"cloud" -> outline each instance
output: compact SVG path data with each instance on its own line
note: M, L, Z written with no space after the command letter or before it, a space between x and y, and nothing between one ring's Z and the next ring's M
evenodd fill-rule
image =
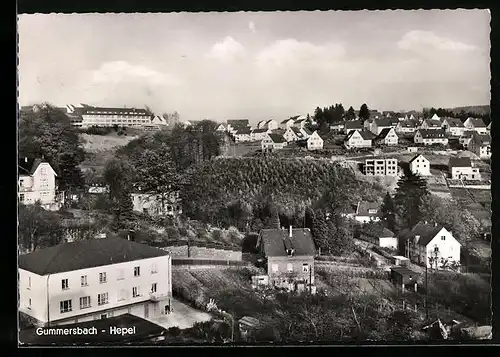
M256 33L256 27L254 22L252 21L251 20L248 24L248 26L251 32Z
M342 57L345 53L345 49L341 45L332 43L323 45L317 45L307 42L302 42L295 39L284 39L276 42L259 53L256 57L257 65L268 66L268 65L281 67L286 66L315 66L328 65Z
M141 65L133 65L125 61L115 61L103 63L99 69L92 72L92 82L98 84L117 84L125 82L138 82L156 85L175 85L179 84L179 80L174 76L165 74Z
M404 35L398 43L398 47L405 50L420 51L424 51L430 48L445 51L449 51L462 52L474 50L476 47L447 38L438 36L432 32L424 31L410 31Z
M218 60L226 62L230 62L237 59L242 57L245 53L245 49L243 45L242 45L233 38L231 36L227 36L221 41L213 45L211 49L206 56L209 58Z

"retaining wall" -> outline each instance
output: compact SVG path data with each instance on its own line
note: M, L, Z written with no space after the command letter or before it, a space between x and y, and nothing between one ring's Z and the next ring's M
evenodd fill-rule
M242 261L242 252L228 248L224 249L220 248L210 248L206 247L190 246L189 249L189 258L206 259L219 260ZM160 248L169 252L173 258L188 258L188 245L174 245Z

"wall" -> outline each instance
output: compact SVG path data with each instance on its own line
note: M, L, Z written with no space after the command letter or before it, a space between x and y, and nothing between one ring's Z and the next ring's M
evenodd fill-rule
M47 303L47 279L49 280L48 284L50 297L50 321L72 318L84 314L91 314L122 306L148 301L152 282L157 284L157 293L164 293L171 296L172 287L171 280L171 256L165 256L86 269L54 274L38 278L36 288L32 285L32 308L31 313L27 310L22 311L43 321L47 321L46 307ZM60 301L72 299L72 312L60 313ZM29 274L23 273L21 277L20 289L25 300L28 295L23 287L26 286ZM108 303L103 305L97 305L97 294L108 292ZM80 309L80 297L91 296L91 307ZM132 298L132 289L135 285L139 287L141 297ZM107 283L99 283L99 272L107 272ZM88 286L81 287L81 275L87 275ZM68 279L69 289L62 290L61 279ZM118 301L119 293L122 289L127 292L125 300ZM140 266L140 276L135 278L133 274L135 266ZM121 268L124 273L124 279L118 280L118 273ZM151 269L153 263L157 264L157 273L152 274ZM34 305L36 298L36 308Z
M306 279L309 281L310 276L312 278L312 282L314 285L314 258L307 256L297 256L291 257L285 256L287 257L268 257L268 274L270 278L270 284L274 278L285 279L291 274L298 279ZM304 263L308 263L310 272L303 272L302 267ZM290 262L293 268L293 273L288 273L287 267ZM275 264L279 267L277 272L272 272L273 264Z
M47 302L46 298L47 296L46 281L47 277L41 276L19 268L19 311L24 313L40 321L47 321ZM31 309L28 309L29 301L31 297ZM29 283L31 277L31 287Z
M242 254L241 250L234 250L215 248L200 247L191 245L189 249L190 253L189 257L192 258L204 259L225 260L242 261ZM173 258L188 258L188 245L176 245L172 246L162 247L161 249L168 251Z
M452 234L443 228L429 243L426 248L428 257L432 257L434 252L434 246L437 245L439 249L439 258L443 257L444 258L452 257L452 260L460 262L460 244L453 238ZM444 241L441 240L441 236L446 236ZM428 268L430 265L428 262Z

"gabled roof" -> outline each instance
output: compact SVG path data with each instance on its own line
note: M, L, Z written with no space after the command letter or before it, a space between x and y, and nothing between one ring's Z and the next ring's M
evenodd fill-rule
M254 129L250 132L253 134L263 133L267 132L268 129L264 128L256 128L258 129Z
M285 124L290 121L295 121L295 119L293 118L289 118L284 120L280 123L283 124Z
M259 126L262 124L267 123L267 121L263 120L260 121L256 124Z
M418 122L415 120L410 119L406 119L404 120L399 122L398 125L401 127L411 128L415 128L418 127Z
M304 139L305 137L304 133L299 129L294 127L291 128L291 129L294 133L299 139Z
M274 119L270 119L270 120L265 121L266 125L267 125L273 121L276 121Z
M388 127L392 126L392 121L388 118L382 118L380 119L376 119L374 120L375 124L379 127Z
M415 225L412 229L409 234L410 238L414 238L416 236L420 236L417 244L423 246L427 246L430 242L443 228L443 226L432 224L426 223L421 221Z
M312 135L312 133L309 129L305 128L300 129L308 135L308 136Z
M441 127L441 121L439 120L428 119L424 120L422 124L426 123L428 127Z
M114 264L169 255L166 251L139 243L119 238L105 238L101 239L91 239L61 244L47 248L41 249L25 255L20 255L18 260L19 268L41 275L53 274Z
M424 139L439 138L445 138L447 137L445 131L442 129L418 129L418 131Z
M18 161L19 175L33 175L40 164L44 163L48 164L47 162L42 160L43 159L35 158L19 158Z
M474 132L473 136L473 140L480 144L481 145L490 145L491 143L491 136L487 134L479 134L475 132Z
M384 128L380 133L377 138L380 139L385 139L386 137L389 133L390 132L394 130L392 127L390 128Z
M472 167L471 159L468 157L451 157L449 160L449 166L452 167Z
M485 128L486 126L483 120L479 118L468 118L469 122L476 128Z
M422 154L418 154L410 160L409 163L410 164L418 158L421 158L427 160L425 161L429 161L429 160L425 158Z
M345 124L345 129L362 129L363 127L363 120L354 120L352 121L346 121Z
M465 130L461 136L461 138L472 138L476 132L475 131L471 131L467 130L466 132Z
M274 143L282 143L286 142L286 140L282 135L274 133L269 133L268 135Z
M445 119L449 127L456 127L463 128L464 126L462 122L459 118L445 118L444 117L443 122Z
M277 256L288 256L286 249L293 249L295 256L315 256L315 248L311 232L308 228L297 228L292 230L292 238L289 237L289 229L262 229L260 232L260 240L263 245L266 256L276 257Z
M233 126L231 127L242 126L249 126L249 120L247 119L233 119L229 120L228 118L227 123L227 124Z
M234 135L247 135L251 134L251 129L248 127L242 128L244 127L239 127L235 129L236 131Z
M356 132L360 134L364 141L365 140L372 140L375 136L374 134L368 131L364 130L354 130L349 133L345 139L345 141L348 141Z
M379 209L380 208L378 203L374 202L361 201L358 205L356 214L359 216L377 216ZM371 213L368 211L372 209L375 209L377 213Z
M299 119L295 120L296 125L297 124L303 122L307 120L306 118L302 119Z

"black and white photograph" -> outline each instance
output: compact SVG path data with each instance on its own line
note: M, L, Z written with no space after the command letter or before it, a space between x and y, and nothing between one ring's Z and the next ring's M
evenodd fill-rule
M457 343L488 343L492 336L491 257L491 216L490 11L486 9L454 10L312 11L133 13L42 13L18 15L17 207L18 261L18 346L213 346Z

